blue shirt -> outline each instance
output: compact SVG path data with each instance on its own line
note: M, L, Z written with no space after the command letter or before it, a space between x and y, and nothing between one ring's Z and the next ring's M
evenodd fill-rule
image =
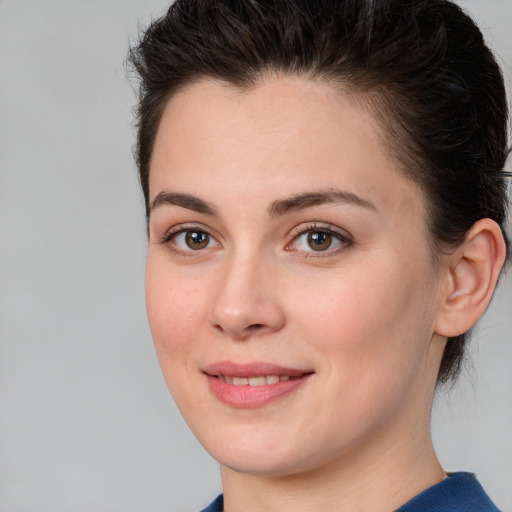
M433 486L423 492L399 508L394 512L499 512L498 508L492 502L476 479L473 474L462 472L450 474L448 478ZM221 495L205 509L201 512L223 512L223 496Z

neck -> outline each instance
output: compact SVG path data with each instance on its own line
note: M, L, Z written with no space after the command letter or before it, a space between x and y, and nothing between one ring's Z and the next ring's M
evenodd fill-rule
M348 453L342 461L338 460L322 467L298 474L283 476L263 476L242 474L225 467L221 468L224 493L224 512L236 512L242 510L249 512L277 511L282 512L303 512L320 509L324 512L360 511L371 512L382 512L395 510L422 491L443 480L446 476L435 454L428 430L412 439L403 439L397 444L390 446L378 453L367 449L365 453Z

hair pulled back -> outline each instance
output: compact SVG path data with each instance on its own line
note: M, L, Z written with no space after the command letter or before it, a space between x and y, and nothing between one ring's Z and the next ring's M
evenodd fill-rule
M402 172L421 186L426 196L428 223L434 255L448 251L462 242L473 224L481 218L494 219L504 231L507 202L507 173L503 171L508 153L508 110L502 74L478 27L460 7L447 0L176 0L165 15L151 24L130 52L129 61L140 79L137 119L138 135L135 152L148 216L149 212L149 170L154 142L163 111L170 97L183 87L203 78L219 79L241 88L254 86L266 75L274 73L324 80L358 98L373 111L382 126L386 145L396 159ZM443 384L458 375L467 338L464 334L448 340L437 381Z

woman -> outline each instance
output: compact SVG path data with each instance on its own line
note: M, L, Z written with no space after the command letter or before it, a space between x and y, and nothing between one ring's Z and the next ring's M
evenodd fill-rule
M160 363L170 391L194 434L221 466L223 493L206 511L337 511L498 510L472 475L465 473L445 474L432 445L429 421L435 387L457 377L468 332L488 306L508 252L504 231L506 205L507 107L501 72L475 24L454 4L445 0L422 1L178 0L163 18L152 23L130 58L141 78L137 156L147 212L149 243L146 283L148 317Z

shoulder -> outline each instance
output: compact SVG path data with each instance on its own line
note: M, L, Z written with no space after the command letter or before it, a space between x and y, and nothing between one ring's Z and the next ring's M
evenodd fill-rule
M395 511L398 512L464 512L471 510L473 512L500 512L491 500L473 474L464 472L449 474L448 478L426 490Z
M209 506L201 511L202 512L223 512L223 495L219 495Z

